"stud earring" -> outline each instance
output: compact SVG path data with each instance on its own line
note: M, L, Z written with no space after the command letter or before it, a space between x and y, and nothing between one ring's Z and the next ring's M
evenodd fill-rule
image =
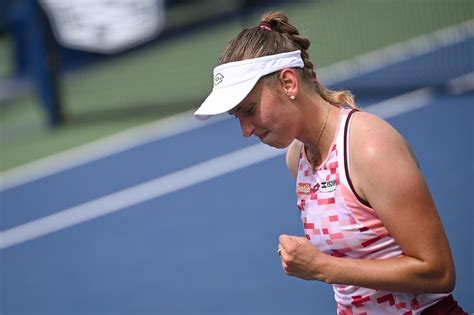
M295 97L294 95L290 95L289 97L292 101L293 99L294 101Z

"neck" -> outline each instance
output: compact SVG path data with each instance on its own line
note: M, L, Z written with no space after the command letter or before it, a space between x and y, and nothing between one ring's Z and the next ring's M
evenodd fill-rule
M305 145L306 153L313 165L313 167L320 165L328 151L333 139L338 118L339 110L338 108L332 105L323 99L319 96L309 109L307 113L303 113L303 117L315 117L311 119L303 118L305 127L300 139Z

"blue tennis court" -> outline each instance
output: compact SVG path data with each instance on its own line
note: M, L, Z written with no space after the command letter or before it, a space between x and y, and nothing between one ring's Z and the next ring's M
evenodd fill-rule
M285 167L284 152L266 148L255 139L243 139L237 120L215 119L198 127L165 137L40 178L4 188L1 192L0 253L2 288L1 313L6 315L129 314L335 314L335 306L331 285L288 277L281 269L280 260L276 252L278 237L281 233L302 235L303 231L296 204L293 181ZM474 40L470 38L366 72L336 84L353 90L360 106L385 118L399 130L411 144L439 209L453 252L457 274L457 284L454 296L467 311L474 312L473 290L474 268L472 228L474 223L472 198L474 170L473 143L474 90L473 83L474 62L471 57ZM423 86L409 81L422 76L426 78ZM382 80L389 81L383 88L378 86ZM448 69L447 63L460 64Z

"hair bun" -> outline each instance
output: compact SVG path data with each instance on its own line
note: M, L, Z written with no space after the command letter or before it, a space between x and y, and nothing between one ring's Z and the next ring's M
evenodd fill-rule
M261 18L261 23L268 23L273 30L283 34L294 35L298 35L299 33L297 29L292 25L289 22L288 16L284 13L279 11L271 11L263 14Z

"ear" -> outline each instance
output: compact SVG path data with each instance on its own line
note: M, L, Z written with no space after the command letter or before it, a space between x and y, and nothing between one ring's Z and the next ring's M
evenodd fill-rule
M293 100L298 95L299 89L299 83L298 76L295 70L291 68L287 68L280 71L279 80L284 93Z

